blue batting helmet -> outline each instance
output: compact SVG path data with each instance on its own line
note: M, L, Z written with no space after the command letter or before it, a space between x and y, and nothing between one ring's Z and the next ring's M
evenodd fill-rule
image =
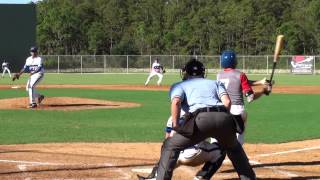
M222 67L225 68L235 68L237 64L237 62L236 53L234 51L230 50L227 50L223 52L220 58L221 64Z

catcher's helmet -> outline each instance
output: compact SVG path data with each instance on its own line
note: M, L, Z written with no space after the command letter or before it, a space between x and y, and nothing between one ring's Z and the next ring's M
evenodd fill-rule
M30 52L38 52L38 48L34 46L33 45L30 49Z
M230 50L227 50L223 52L220 58L221 64L222 67L225 68L235 68L237 64L236 53L234 51Z
M181 74L183 80L189 79L187 78L190 76L199 76L204 77L205 75L205 68L203 64L199 61L195 59L191 59L191 60L186 63L186 64L181 70L182 73Z

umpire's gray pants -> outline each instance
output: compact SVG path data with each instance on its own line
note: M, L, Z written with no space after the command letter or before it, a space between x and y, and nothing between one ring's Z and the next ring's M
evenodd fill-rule
M227 150L227 154L238 174L241 179L255 179L255 174L250 165L247 157L241 145L237 142L236 136L235 125L231 116L224 112L204 112L198 114L195 121L197 127L194 133L191 137L186 137L181 135L177 133L170 138L166 139L163 144L159 163L159 167L157 173L157 180L164 180L171 179L175 165L179 155L179 152L184 149L200 142L204 140L209 137L213 137L217 139L221 146Z

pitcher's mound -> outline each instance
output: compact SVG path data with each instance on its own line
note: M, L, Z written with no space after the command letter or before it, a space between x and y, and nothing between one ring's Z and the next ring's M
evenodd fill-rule
M112 101L100 100L84 98L68 97L46 97L43 101L41 105L34 109L45 110L58 110L71 111L75 110L96 109L122 108L137 107L141 105L137 103L127 102L122 102ZM0 99L0 109L28 109L28 98L11 98L9 99Z

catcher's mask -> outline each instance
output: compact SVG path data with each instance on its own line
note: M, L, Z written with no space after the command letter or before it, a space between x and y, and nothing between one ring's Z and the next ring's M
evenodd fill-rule
M206 71L204 65L199 61L193 58L190 60L189 60L181 70L180 73L180 77L181 75L182 80L186 80L187 79L190 77L199 76L203 78L204 78L206 73L204 72Z

